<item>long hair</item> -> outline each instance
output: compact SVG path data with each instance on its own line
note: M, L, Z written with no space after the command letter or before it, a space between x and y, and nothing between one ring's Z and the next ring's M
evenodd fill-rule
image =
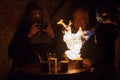
M43 12L42 8L34 1L27 3L24 13L20 18L18 21L18 24L17 29L20 30L18 29L22 30L23 28L27 30L29 30L30 26L32 25L30 21L30 13L34 10L40 10L42 13L42 16L43 14ZM42 17L43 20L43 16Z

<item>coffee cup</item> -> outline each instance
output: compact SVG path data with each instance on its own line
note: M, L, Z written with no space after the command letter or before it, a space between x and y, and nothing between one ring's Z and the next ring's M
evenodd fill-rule
M64 72L68 71L68 65L69 61L60 61L60 71Z

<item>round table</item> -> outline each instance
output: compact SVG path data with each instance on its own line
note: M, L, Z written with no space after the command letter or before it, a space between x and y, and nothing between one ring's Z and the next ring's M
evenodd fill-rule
M51 72L41 72L40 67L40 63L38 62L36 63L27 64L23 66L22 66L15 71L12 75L11 79L14 80L87 80L87 77L89 73L89 67L85 65L82 66L84 67L77 69L79 68L75 68L74 65L68 67L68 71L62 72L59 70Z

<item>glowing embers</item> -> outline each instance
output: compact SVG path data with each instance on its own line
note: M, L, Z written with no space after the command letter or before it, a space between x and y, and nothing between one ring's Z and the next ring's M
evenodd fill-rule
M89 35L86 35L90 32L88 31L82 31L81 26L79 29L76 33L72 33L71 26L72 22L70 20L68 25L66 25L63 21L63 19L62 19L56 24L61 24L65 29L64 33L63 40L66 44L69 50L66 50L65 52L65 56L66 54L68 58L72 60L74 60L81 59L80 50L82 47L83 44L87 39L88 41Z

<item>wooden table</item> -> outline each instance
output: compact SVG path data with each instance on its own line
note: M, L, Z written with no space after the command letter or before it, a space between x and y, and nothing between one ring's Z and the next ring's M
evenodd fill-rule
M15 71L11 78L13 80L88 80L86 79L88 74L89 74L89 67L84 65L82 68L78 69L77 69L73 66L69 66L68 69L68 71L64 72L62 72L59 70L51 72L41 72L40 67L40 63L31 63L33 64L28 64L21 67L17 70Z

